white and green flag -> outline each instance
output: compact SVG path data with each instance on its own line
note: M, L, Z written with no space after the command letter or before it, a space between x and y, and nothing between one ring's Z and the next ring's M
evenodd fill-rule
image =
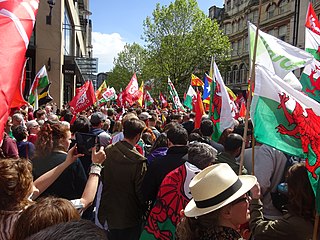
M302 88L301 84L297 79L293 77L292 71L296 69L301 68L308 64L312 61L313 57L310 53L293 46L273 36L263 32L259 29L259 33L257 45L256 60L256 64L263 65L282 79L283 79L289 84L296 89L301 90ZM256 32L256 26L250 23L249 24L250 53L251 63L253 57L255 36ZM284 78L289 74L291 74L291 77Z
M193 99L197 97L197 95L195 91L191 85L189 85L188 91L186 97L185 102L184 100L184 105L190 109L192 110L193 108L193 104L192 106Z
M309 64L305 67L302 74L301 73L300 81L302 85L302 91L306 93L310 97L320 103L320 61L319 63L320 57L320 24L316 15L310 2L309 5L306 19L305 40L305 50L313 55L315 59Z
M254 135L257 141L269 145L289 154L306 158L306 164L309 174L309 178L316 196L318 213L320 208L319 199L320 201L320 191L318 183L320 172L320 104L312 99L308 97L301 92L294 89L273 73L263 66L256 65L256 79L254 95L250 111L254 126Z
M175 109L179 109L184 110L184 108L180 101L179 97L175 88L171 80L168 77L168 90L171 98L173 102L173 106Z

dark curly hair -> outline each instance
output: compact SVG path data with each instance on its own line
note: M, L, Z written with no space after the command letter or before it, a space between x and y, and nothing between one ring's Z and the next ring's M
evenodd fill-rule
M35 144L36 148L36 152L35 155L38 156L46 156L50 154L54 149L58 149L61 148L60 145L60 141L65 138L67 138L67 133L71 130L67 126L60 123L54 123L46 122L41 128L41 130L39 131L37 140Z

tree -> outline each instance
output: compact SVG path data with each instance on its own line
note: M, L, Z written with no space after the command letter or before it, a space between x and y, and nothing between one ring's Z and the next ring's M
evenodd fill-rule
M125 88L129 82L133 74L136 73L139 81L143 80L139 78L141 78L143 70L142 69L146 61L147 51L137 43L131 44L126 44L123 51L122 50L114 60L114 66L108 78L108 85L113 86L117 90Z
M153 69L154 78L161 81L157 86L165 85L168 77L171 79L180 93L187 89L181 89L187 87L189 81L192 73L196 72L202 74L209 69L211 56L215 56L220 61L224 61L229 56L230 44L227 36L223 35L216 21L211 21L199 8L195 0L177 0L168 6L161 6L157 3L156 8L153 12L152 17L147 17L144 23L144 34L143 38L147 44L146 47L148 51L148 59L144 68L150 68L151 65Z

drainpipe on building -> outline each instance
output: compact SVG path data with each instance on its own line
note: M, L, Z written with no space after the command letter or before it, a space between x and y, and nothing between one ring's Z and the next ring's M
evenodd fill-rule
M300 0L295 0L295 8L294 19L293 40L292 44L293 46L297 46L298 40L298 35L299 23L300 7Z

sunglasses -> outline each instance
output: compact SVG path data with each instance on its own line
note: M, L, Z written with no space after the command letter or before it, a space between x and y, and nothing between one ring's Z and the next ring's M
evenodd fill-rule
M237 199L230 204L235 205L239 203L247 201L245 202L249 202L249 196L246 194L245 196Z

